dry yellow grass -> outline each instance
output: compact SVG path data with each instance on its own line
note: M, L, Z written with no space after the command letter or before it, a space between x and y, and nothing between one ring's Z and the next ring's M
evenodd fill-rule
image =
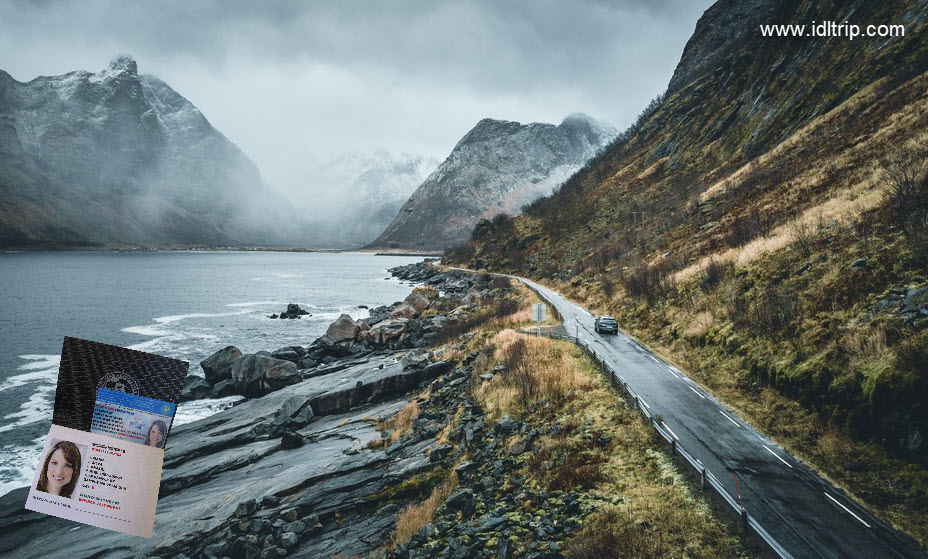
M523 334L507 329L496 334L491 341L497 348L494 355L494 362L503 364L507 369L491 381L484 383L475 390L475 395L492 419L498 418L503 414L520 414L530 402L556 399L565 396L568 392L588 388L591 381L578 361L567 348L573 348L568 342L558 342Z
M828 134L841 120L874 100L880 86L878 82L854 95L833 111L812 120L774 148L726 176L719 178L700 195L701 201L709 201L740 185L757 168L790 168L797 151L808 145L812 150L803 154L804 168L757 201L767 207L794 199L802 192L817 191L827 187L831 194L827 199L808 204L798 216L772 229L769 233L742 246L704 255L696 262L674 274L674 280L682 281L699 273L711 259L743 266L763 255L784 248L793 242L797 226L834 220L846 222L856 218L863 212L879 207L884 203L885 190L880 187L884 176L880 161L887 147L902 142L906 145L919 145L928 139L928 131L920 125L928 108L928 97L922 96L901 107L882 121L872 134L861 136L837 153L818 154L814 148L816 135ZM908 87L928 87L928 72L912 80ZM840 173L843 188L830 183L832 173Z
M785 248L796 240L797 231L806 226L813 227L816 232L820 223L827 223L834 220L840 223L852 220L865 211L878 207L882 204L885 194L884 189L870 188L877 170L873 168L873 174L868 179L850 187L838 190L833 196L822 203L808 208L795 218L774 228L768 235L757 238L744 245L704 256L695 263L673 274L674 281L682 281L695 276L700 272L713 260L743 266L755 260L761 256Z
M494 362L505 362L516 355L537 366L528 380L539 383L539 392L572 396L553 403L550 409L539 408L525 415L525 420L536 423L557 418L561 426L561 434L541 436L528 463L529 483L554 488L564 487L587 488L588 501L599 510L585 521L582 530L566 542L567 556L609 556L614 553L632 557L737 557L742 555L737 542L712 515L708 503L687 488L682 476L660 445L654 431L642 421L637 411L625 406L590 361L570 343L543 338L527 337L505 330L492 339L497 346ZM510 392L494 379L481 394L482 403L499 411L513 408ZM551 390L551 375L562 375L566 380L557 389ZM522 349L517 349L521 339L532 344ZM594 443L608 436L609 444Z
M458 484L457 474L452 470L450 474L442 484L434 489L428 498L421 502L407 506L397 517L396 528L396 534L394 538L394 545L399 545L407 543L415 533L434 519L435 512L440 504L446 501Z
M684 336L691 338L699 338L706 335L711 327L714 323L714 317L710 312L704 311L697 314L690 323L684 333Z
M418 417L419 411L418 401L414 399L397 413L396 415L386 421L380 428L390 430L390 443L394 442L410 429L413 421Z

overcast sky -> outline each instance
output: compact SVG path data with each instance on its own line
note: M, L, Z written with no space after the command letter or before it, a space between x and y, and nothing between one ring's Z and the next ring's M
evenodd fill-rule
M418 153L444 159L458 140L483 117L532 122L560 122L568 113L583 112L623 129L667 84L700 15L712 2L705 0L639 0L423 1L396 2L339 0L330 2L245 0L116 2L101 0L6 0L0 4L0 67L19 81L81 69L98 72L116 55L125 51L136 59L140 73L154 74L196 105L214 125L256 162L267 182L287 192L312 160L326 159L338 153L374 149Z

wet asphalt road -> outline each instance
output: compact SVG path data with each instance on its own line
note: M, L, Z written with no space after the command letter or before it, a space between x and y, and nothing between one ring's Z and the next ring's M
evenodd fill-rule
M577 333L610 366L619 381L627 383L640 398L643 406L654 416L662 420L662 427L719 482L736 502L740 498L748 515L768 532L788 555L797 558L924 558L928 556L914 541L893 529L847 497L845 493L831 485L771 440L742 421L738 415L712 397L684 374L651 353L621 331L616 335L594 333L592 314L549 289L522 278L516 278L533 288L561 313L565 327L572 337Z

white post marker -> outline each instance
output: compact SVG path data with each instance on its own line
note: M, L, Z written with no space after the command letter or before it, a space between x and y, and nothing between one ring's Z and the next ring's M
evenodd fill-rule
M537 322L537 330L539 337L541 334L541 322L546 319L546 306L542 303L536 303L532 305L532 319Z

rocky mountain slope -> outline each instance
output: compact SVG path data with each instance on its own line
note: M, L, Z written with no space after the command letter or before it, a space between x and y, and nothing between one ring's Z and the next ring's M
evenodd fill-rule
M445 161L419 186L387 228L371 245L375 247L422 249L440 249L464 242L479 219L492 217L498 214L519 214L523 205L551 192L601 149L615 134L614 130L582 114L569 115L560 125L534 123L525 125L515 122L486 119L481 121L459 141Z
M324 248L356 248L370 243L383 232L412 193L440 163L437 159L408 153L392 154L382 150L372 152L350 153L342 154L316 166L305 180L307 188L305 195L291 194L295 205L306 208L306 213L311 223L305 227L306 232L318 240L317 246Z
M197 108L155 76L139 75L136 62L127 55L120 55L101 73L78 71L59 76L37 78L22 84L0 70L0 245L27 247L58 246L89 246L105 244L275 244L285 242L284 229L269 217L288 202L263 183L255 165L231 142L212 126Z
M924 35L928 2L917 0L895 2L798 0L789 2L721 0L705 12L686 47L665 96L652 104L629 130L554 195L534 203L520 218L482 223L469 244L446 256L449 262L534 276L593 307L618 317L620 325L657 348L767 432L853 490L863 500L923 542L928 542L925 502L901 486L924 486L928 477L928 327L928 134L928 46ZM774 23L811 24L812 20L905 26L904 37L761 37L759 25Z

